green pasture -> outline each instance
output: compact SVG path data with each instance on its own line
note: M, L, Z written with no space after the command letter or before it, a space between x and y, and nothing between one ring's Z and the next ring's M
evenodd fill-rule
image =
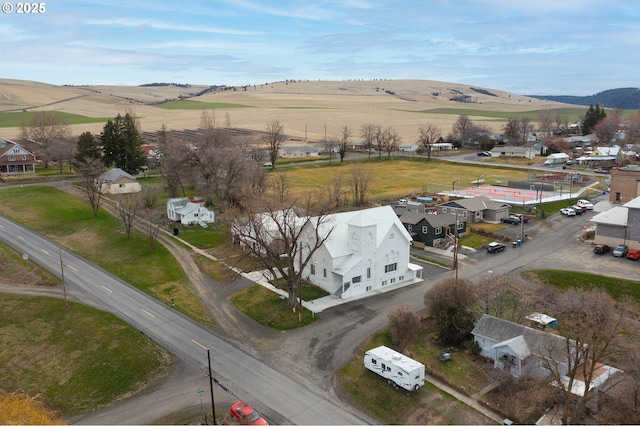
M81 255L144 292L167 304L171 304L174 298L176 308L197 321L210 326L211 322L201 302L188 286L188 281L180 265L164 246L157 244L155 251L151 249L148 238L141 233L133 231L130 239L126 238L124 227L119 219L109 214L101 208L97 217L93 217L90 205L80 198L47 186L12 188L0 191L0 213L1 213L50 238L59 244Z
M553 117L558 116L565 118L570 122L577 121L589 108L576 106L577 107L570 107L556 108L545 110L511 111L488 110L475 108L438 108L416 111L420 113L450 115L466 115L470 117L483 117L488 119L507 120L511 118L520 120L524 118L528 118L535 123L538 120L539 114L543 111L551 113Z
M0 310L4 313L0 317L0 347L11 350L0 351L0 373L3 389L20 389L31 394L42 394L52 407L62 411L63 416L68 416L100 409L125 396L139 391L167 374L172 362L170 354L139 332L112 314L70 301L66 309L62 299L43 297L27 297L0 293Z
M543 283L548 285L552 285L561 290L566 290L570 288L598 288L604 290L610 294L614 299L619 300L624 297L628 297L640 303L640 281L635 281L612 277L599 275L576 271L558 270L536 270L528 273L533 275ZM627 261L625 259L620 261Z
M7 127L20 127L29 123L37 112L35 111L24 111L20 112L0 112L0 128ZM110 118L100 118L90 117L69 113L57 111L47 111L48 114L59 116L63 119L63 122L69 125L95 123L102 122L106 123Z
M247 105L231 103L207 102L203 102L191 100L180 100L178 101L173 101L156 105L155 106L160 108L172 110L207 110L222 109L245 108L254 108Z

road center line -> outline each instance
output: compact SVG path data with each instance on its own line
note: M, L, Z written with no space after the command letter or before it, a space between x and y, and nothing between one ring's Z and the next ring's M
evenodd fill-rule
M78 269L77 269L71 265L68 265L67 263L67 267L75 272L78 272Z
M105 290L109 292L109 293L113 293L111 292L113 291L103 285L101 287Z
M142 311L149 316L153 318L155 318L155 316L149 312L144 309Z
M192 338L192 342L201 347L202 349L206 350L209 349L197 341L193 339Z

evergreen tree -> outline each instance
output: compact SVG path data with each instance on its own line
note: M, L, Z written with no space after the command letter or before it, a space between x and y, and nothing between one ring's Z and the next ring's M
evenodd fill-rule
M83 132L79 137L77 143L75 159L75 163L76 165L84 163L84 160L91 158L92 159L101 159L101 152L97 142L95 138L91 132Z
M142 138L140 132L138 131L134 117L127 113L123 118L120 114L113 120L109 120L105 125L102 133L103 153L103 160L105 167L115 166L133 175L137 174L145 164L146 160L142 148Z
M591 133L594 126L598 124L600 121L606 117L606 111L597 103L594 107L593 103L589 108L584 117L582 123L582 129L583 135L587 135Z

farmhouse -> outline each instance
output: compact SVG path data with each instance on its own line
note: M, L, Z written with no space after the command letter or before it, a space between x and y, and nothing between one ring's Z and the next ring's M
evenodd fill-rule
M283 147L278 150L278 156L281 158L295 158L314 157L319 156L319 152L317 148L313 147L305 146L292 146L288 147Z
M390 205L368 209L331 215L317 229L319 235L324 236L331 232L329 238L314 254L302 274L312 283L322 288L331 294L344 298L365 295L390 286L421 281L422 267L410 263L409 251L412 239ZM306 223L305 238L314 238L318 220L311 220Z
M178 222L184 225L190 225L203 223L205 224L214 222L215 218L214 212L206 208L202 199L198 197L186 197L182 198L172 198L167 201L167 216L171 221Z
M536 155L534 148L523 146L496 146L490 151L493 157L508 157L521 158L534 159Z
M119 168L114 168L102 174L98 179L101 186L101 192L105 194L116 194L135 193L141 191L141 184L137 181L135 177Z
M0 138L0 175L30 174L35 173L36 156L15 142Z

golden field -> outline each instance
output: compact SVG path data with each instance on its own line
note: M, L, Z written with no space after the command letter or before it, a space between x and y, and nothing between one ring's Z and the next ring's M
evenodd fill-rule
M184 88L173 86L151 87L127 86L58 86L28 81L0 79L0 113L14 111L60 111L92 117L115 117L118 113L133 112L139 119L143 131L156 131L164 124L169 129L196 129L200 124L202 109L164 109L154 104L182 97L189 100L208 103L220 125L262 131L270 121L279 120L288 136L295 141L314 141L338 136L345 124L353 130L353 138L357 138L363 124L370 123L383 127L391 126L400 134L403 143L415 142L419 126L428 123L438 124L444 136L449 133L459 114L467 114L474 121L482 121L495 131L499 131L506 118L502 117L473 116L474 112L490 111L515 114L523 112L566 107L566 105L474 86L424 80L320 81L281 82L252 86L191 97L207 87L199 86ZM88 131L99 133L105 125L101 123L71 125L73 135ZM0 127L0 137L15 138L21 133L18 127ZM469 95L474 103L457 102L450 99L459 94ZM531 122L537 119L533 111L530 116ZM482 94L485 89L491 94Z

